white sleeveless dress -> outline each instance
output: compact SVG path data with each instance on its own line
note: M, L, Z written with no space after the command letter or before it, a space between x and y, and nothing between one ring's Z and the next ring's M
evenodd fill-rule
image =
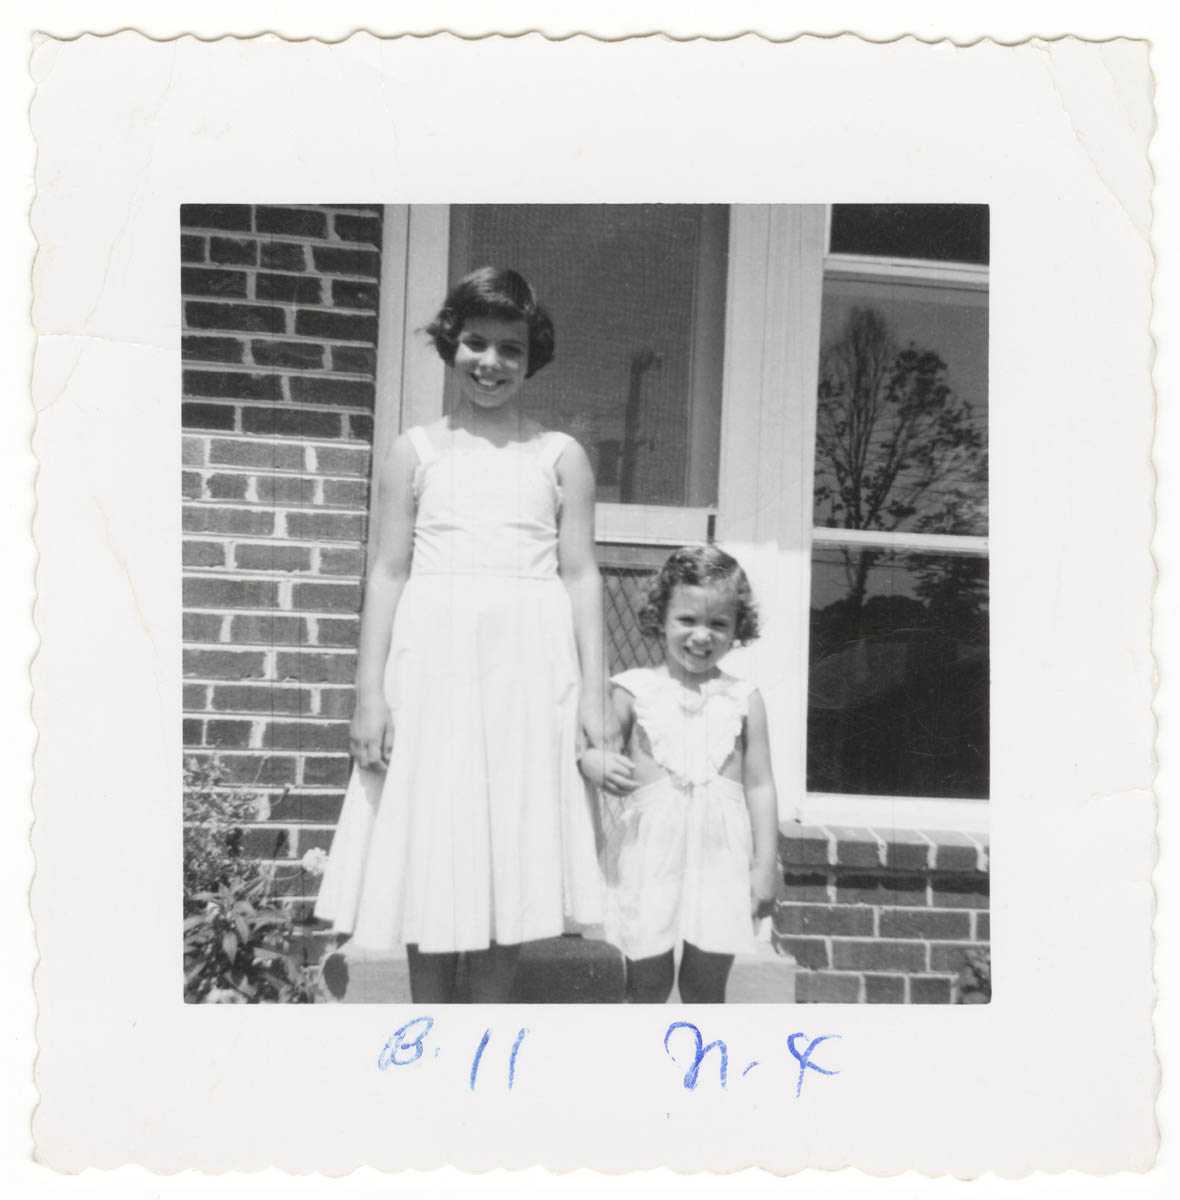
M750 910L750 872L753 854L751 823L742 784L720 773L741 739L752 684L723 673L693 692L665 674L639 667L614 676L613 683L631 694L637 728L646 739L651 758L667 774L624 797L603 796L604 862L607 891L605 936L632 960L663 954L684 940L707 952L738 955L753 952L755 927Z
M557 537L561 496L554 465L571 439L555 432L504 447L435 450L421 428L408 433L419 459L414 478L416 509L411 573L396 612L384 688L394 719L394 745L388 771L353 770L315 911L361 948L384 949L415 942L423 953L474 950L559 935L569 922L592 925L602 920L602 890L590 796L577 768L579 674L569 595L558 574Z

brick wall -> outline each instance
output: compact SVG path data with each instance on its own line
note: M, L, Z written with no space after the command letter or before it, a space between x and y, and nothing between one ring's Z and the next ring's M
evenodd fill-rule
M786 890L774 916L775 942L794 956L801 969L796 978L796 999L801 1002L950 1003L955 997L955 981L968 950L989 948L989 863L986 837L947 832L792 825L782 826L779 843Z
M381 206L186 205L181 209L183 398L184 740L187 755L218 754L233 783L267 797L271 813L247 833L252 851L280 862L279 885L291 896L311 896L317 881L298 869L299 858L311 847L328 846L349 770L347 746L366 529L374 390L381 227Z

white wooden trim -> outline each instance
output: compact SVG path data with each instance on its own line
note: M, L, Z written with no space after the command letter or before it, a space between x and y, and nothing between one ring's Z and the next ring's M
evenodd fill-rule
M446 205L412 205L409 211L409 248L406 265L402 429L429 423L442 415L446 376L446 366L422 331L440 306L448 289L449 261L450 208Z
M898 284L926 285L938 284L985 292L989 286L989 268L984 265L940 262L933 260L906 259L847 254L827 254L824 260L824 273L833 278L887 279Z
M953 830L958 832L987 834L990 826L990 806L989 801L945 798L872 796L807 793L802 800L798 816L804 824L863 826L885 829Z
M608 503L598 503L596 507L596 542L609 543L676 546L704 542L707 538L710 518L715 512L710 508L691 508L676 506L654 506Z
M812 531L812 546L858 546L966 555L987 556L989 547L988 538L979 536L930 534L916 532L863 530L816 526Z

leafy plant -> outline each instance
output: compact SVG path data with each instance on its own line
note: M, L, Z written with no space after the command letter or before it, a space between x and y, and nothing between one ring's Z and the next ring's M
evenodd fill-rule
M965 955L965 961L959 973L956 983L956 1003L965 1004L980 1004L989 1003L991 999L991 976L990 951L986 949L968 950Z

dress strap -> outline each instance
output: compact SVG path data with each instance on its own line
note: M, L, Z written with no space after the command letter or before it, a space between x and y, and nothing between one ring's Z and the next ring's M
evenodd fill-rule
M568 445L574 440L570 435L557 431L548 431L543 438L538 453L540 459L549 469L555 469L558 460Z
M415 426L407 429L407 436L417 455L420 463L424 465L434 460L438 456L424 428L420 426Z

